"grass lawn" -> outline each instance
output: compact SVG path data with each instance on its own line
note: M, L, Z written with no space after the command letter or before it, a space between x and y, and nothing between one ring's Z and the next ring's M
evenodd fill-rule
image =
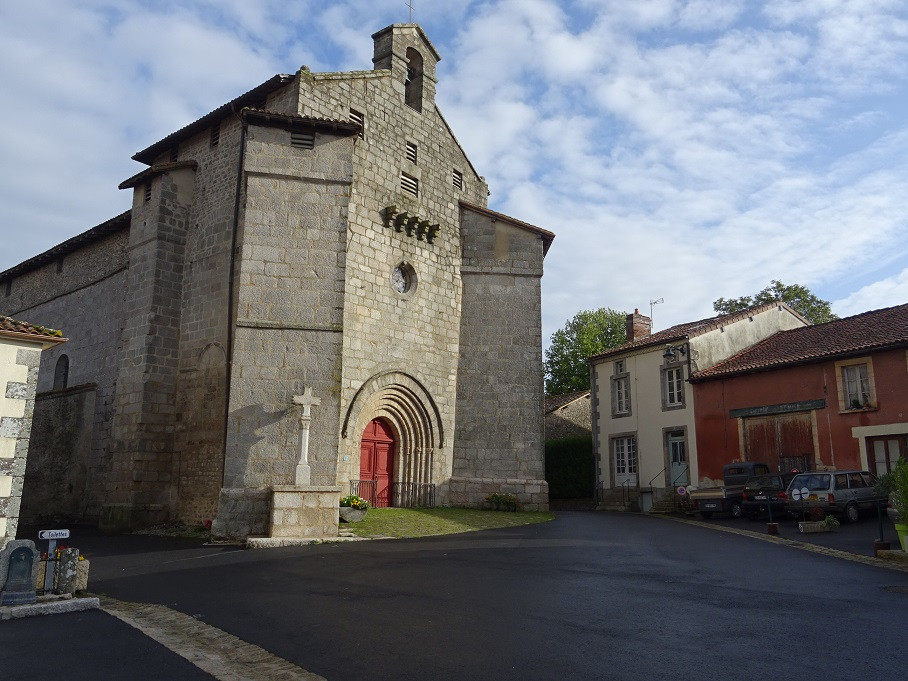
M362 521L355 523L341 523L341 529L346 529L361 537L373 537L378 536L404 538L440 535L516 526L549 521L554 519L554 514L547 512L521 511L520 512L490 511L475 509L439 507L410 509L404 508L371 508Z

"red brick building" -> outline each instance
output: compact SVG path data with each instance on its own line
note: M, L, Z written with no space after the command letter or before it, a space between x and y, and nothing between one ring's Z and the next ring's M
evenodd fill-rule
M782 331L716 365L692 376L700 475L719 480L723 463L740 460L762 460L781 470L799 470L861 468L880 474L889 471L898 458L908 456L908 304L874 311L824 324Z

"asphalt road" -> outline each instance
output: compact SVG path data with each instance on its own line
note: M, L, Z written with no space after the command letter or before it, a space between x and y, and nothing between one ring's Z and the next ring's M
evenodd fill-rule
M552 523L446 537L317 545L303 548L245 551L149 538L99 539L82 550L92 558L91 590L123 600L162 604L223 630L332 681L351 679L474 679L519 680L572 678L646 680L674 677L756 679L905 679L908 655L904 642L908 615L908 575L666 519L626 514L563 512ZM0 670L16 670L10 678L31 678L65 670L66 679L207 678L195 667L105 613L93 612L0 623Z

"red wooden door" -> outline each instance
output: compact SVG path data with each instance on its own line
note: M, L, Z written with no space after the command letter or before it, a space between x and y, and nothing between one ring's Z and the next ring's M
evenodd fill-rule
M369 500L372 505L378 507L388 507L391 503L391 489L393 468L394 448L395 444L393 432L387 423L381 419L374 419L367 426L363 434L361 445L360 479L364 481L373 481L374 485L367 485L374 490ZM366 485L360 485L365 492Z

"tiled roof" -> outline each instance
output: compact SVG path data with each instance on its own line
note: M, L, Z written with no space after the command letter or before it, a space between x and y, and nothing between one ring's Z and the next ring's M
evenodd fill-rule
M131 211L125 211L119 215L63 242L44 252L0 273L0 281L4 281L52 262L86 245L100 240L112 233L129 228L131 220Z
M565 406L576 400L589 396L591 390L583 390L561 395L546 396L544 406L544 414L548 414Z
M840 357L852 356L878 350L908 346L908 303L904 305L876 310L822 324L782 331L739 353L709 368L695 374L691 378L692 382L703 381L715 378L762 371L788 365L798 365Z
M65 341L61 331L31 324L0 315L0 335L19 337L33 337L37 340L45 341L60 342Z
M708 318L692 322L679 324L628 343L610 349L602 353L590 357L590 362L621 354L630 350L667 343L673 340L698 336L711 330L726 326L734 322L754 315L775 307L783 307L799 318L804 318L782 301L772 301L737 312Z

